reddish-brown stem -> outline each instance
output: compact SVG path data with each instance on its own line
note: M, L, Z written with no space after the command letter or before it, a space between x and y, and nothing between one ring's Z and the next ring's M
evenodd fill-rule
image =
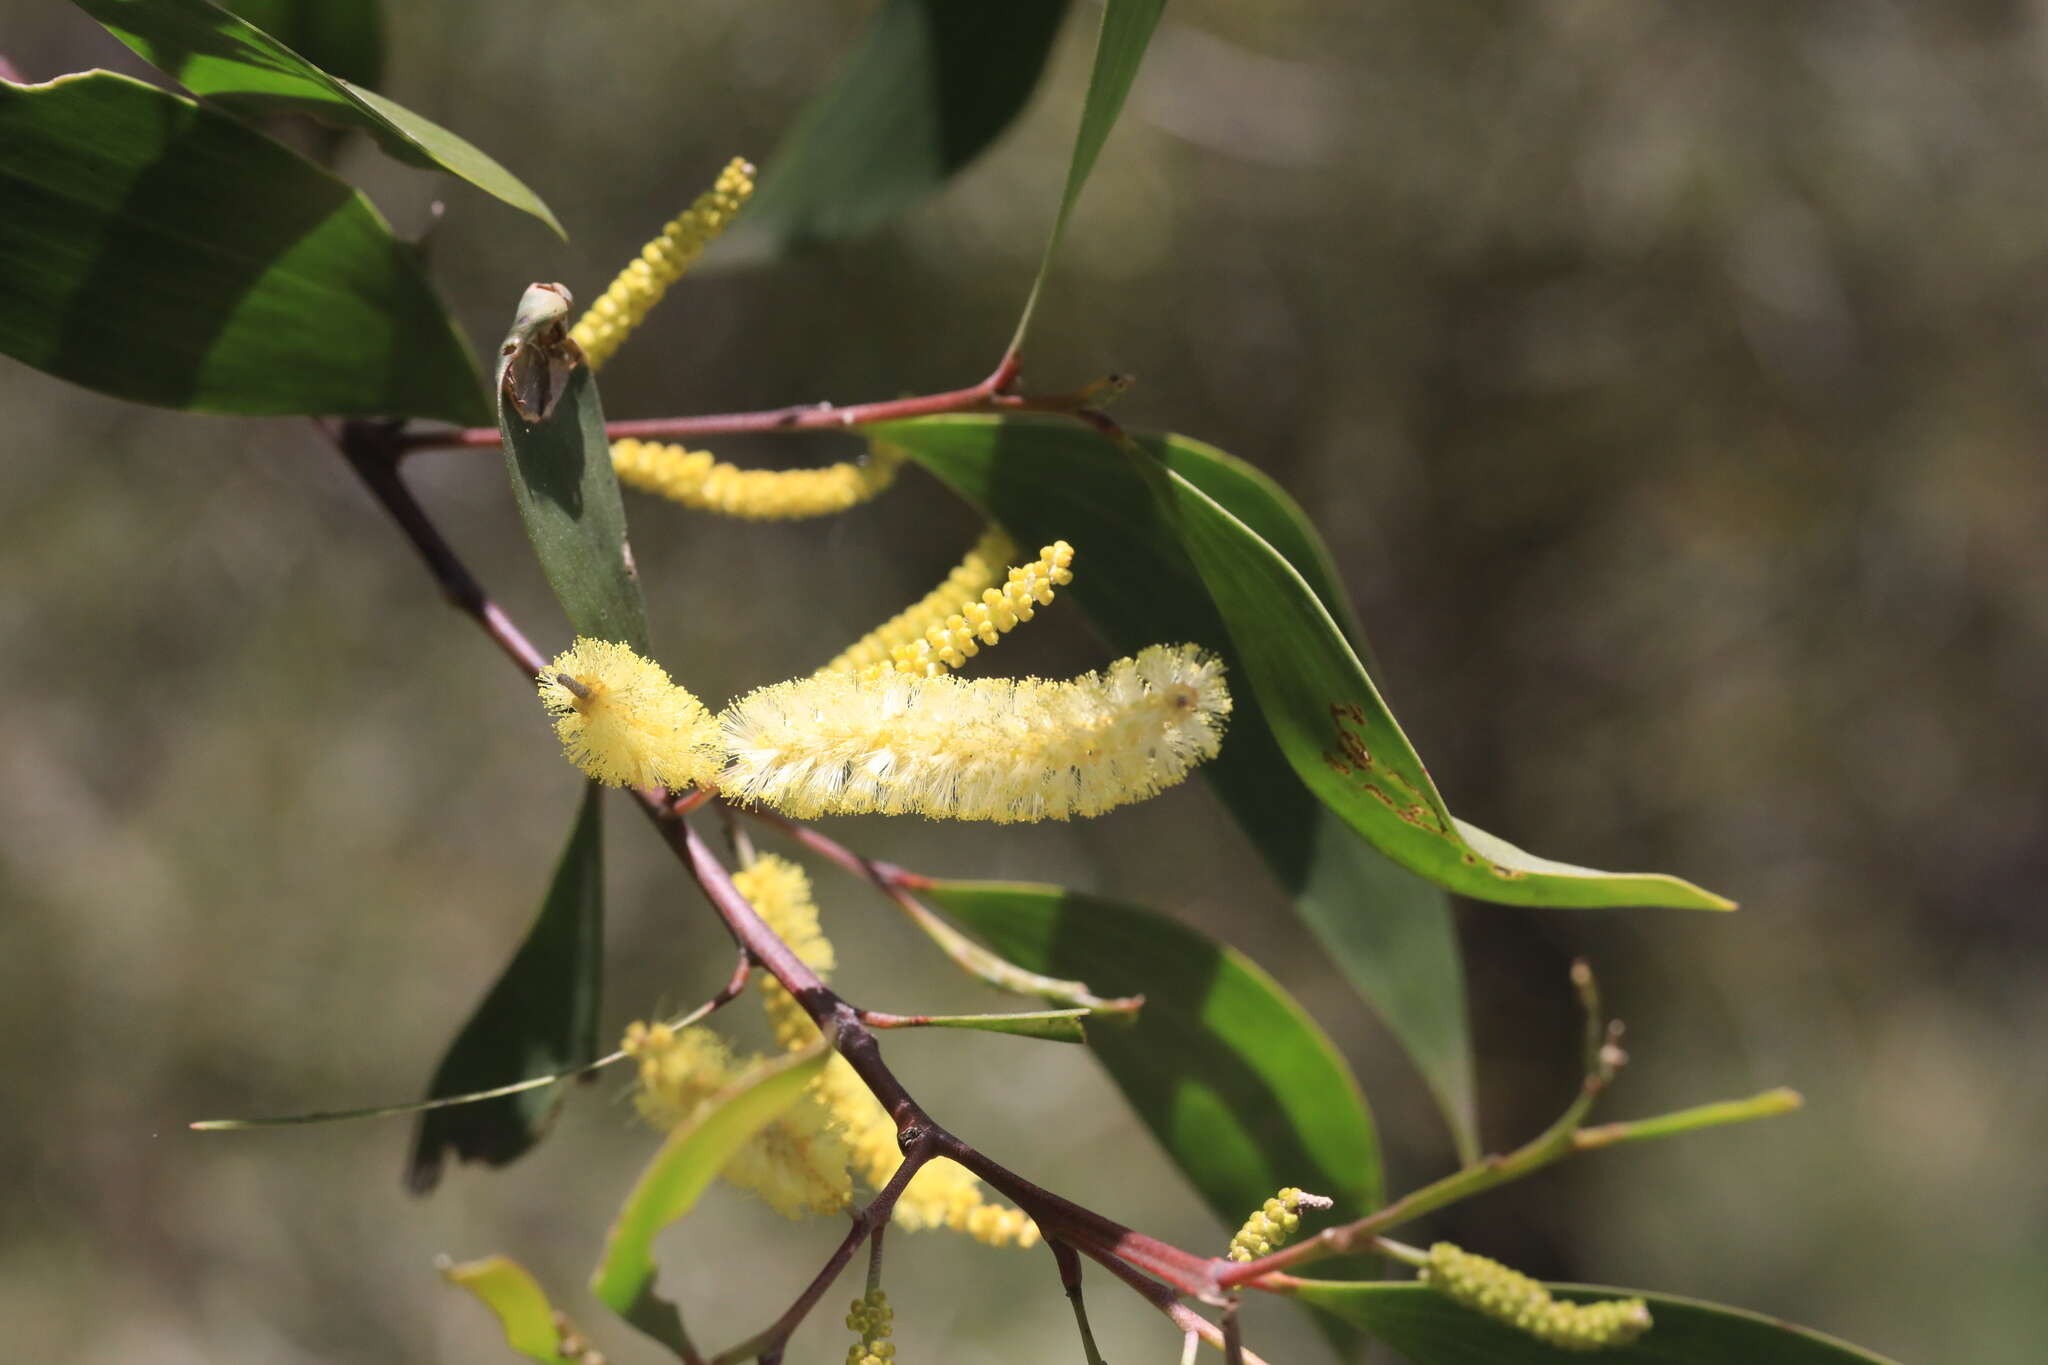
M892 888L925 889L932 885L934 879L910 871L890 862L868 858L851 850L819 831L766 808L750 806L733 806L735 810L746 817L772 825L803 846L857 876L865 878L886 891Z
M337 438L344 456L424 561L447 601L476 621L523 673L532 678L545 666L546 660L486 594L425 513L398 472L393 443L399 436L389 425L354 422L344 424Z
M835 429L940 414L995 410L1073 412L1079 409L1072 396L1033 398L1008 393L1019 369L1019 358L1013 351L981 382L967 388L921 396L840 406L827 402L758 411L608 422L605 429L612 439L631 438L681 440L719 435ZM496 426L406 433L399 438L400 450L496 447L502 440Z
M864 1207L855 1214L848 1233L799 1297L768 1329L714 1357L710 1365L727 1365L753 1357L766 1362L778 1358L788 1339L831 1286L860 1245L872 1235L878 1240L898 1199L914 1175L931 1157L929 1148L916 1143L905 1152L905 1159L887 1185Z

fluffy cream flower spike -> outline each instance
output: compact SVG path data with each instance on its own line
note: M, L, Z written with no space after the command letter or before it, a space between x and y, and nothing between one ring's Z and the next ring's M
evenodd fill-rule
M603 365L703 251L731 222L754 189L754 166L736 157L722 172L712 188L669 224L621 271L604 294L579 319L569 333L581 347L593 371Z
M892 648L889 665L898 673L931 678L960 667L984 645L993 646L1019 623L1032 620L1035 605L1051 605L1055 587L1071 583L1074 549L1062 539L1042 548L1037 560L1012 568L1002 588L982 591L979 601L965 600L941 622L928 627L921 637Z
M1071 681L824 674L765 687L734 702L721 716L729 763L717 780L724 794L805 818L828 814L880 813L1008 822L1092 816L1176 785L1196 764L1216 755L1231 704L1219 661L1192 645L1156 646Z
M622 484L696 509L740 519L761 520L794 520L836 514L870 500L892 485L904 458L896 449L877 445L864 460L811 468L778 471L744 469L718 460L708 451L691 451L677 444L621 439L610 446L614 471Z
M1652 1318L1644 1300L1637 1298L1579 1303L1556 1300L1542 1284L1491 1259L1440 1241L1430 1248L1421 1279L1454 1300L1555 1347L1571 1351L1593 1351L1632 1343L1652 1327Z
M552 717L567 758L589 776L611 786L660 787L675 791L710 782L721 762L719 724L692 693L673 683L661 667L620 643L580 637L537 676L540 699Z
M893 1221L911 1230L943 1226L962 1231L989 1245L1031 1247L1039 1239L1036 1225L1021 1211L989 1201L978 1178L949 1162L935 1161L922 1168L898 1200ZM842 1057L834 1054L804 1100L828 1114L854 1168L875 1189L887 1184L902 1162L895 1123ZM765 921L822 978L836 965L833 947L821 931L809 881L800 866L768 854L734 876L734 883ZM767 1019L778 1043L791 1051L817 1038L817 1028L799 1003L771 975L758 977Z
M958 610L961 603L976 601L1003 582L1004 567L1013 561L1018 551L1012 539L999 527L991 524L944 580L928 594L862 638L820 669L820 673L859 672L890 663L893 651L922 637L928 630L942 625L949 614Z

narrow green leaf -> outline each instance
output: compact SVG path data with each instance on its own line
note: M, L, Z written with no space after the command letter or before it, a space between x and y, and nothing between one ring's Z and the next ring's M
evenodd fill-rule
M601 985L603 908L601 788L588 782L568 840L539 913L514 957L454 1040L430 1082L428 1098L462 1095L589 1063L598 1055L598 1016ZM462 1106L433 1109L422 1115L407 1176L410 1189L424 1195L439 1182L447 1154L496 1166L515 1160L538 1142L562 1102L562 1087L552 1084Z
M956 0L888 0L831 83L809 103L773 157L737 234L738 252L750 238L784 248L860 235L937 189L990 145L1019 113L1038 81L1068 0L1014 0L1001 4L961 4Z
M1430 1287L1412 1283L1357 1283L1302 1280L1292 1291L1295 1297L1367 1330L1417 1365L1555 1365L1592 1360L1611 1365L1892 1365L1885 1358L1825 1335L1750 1312L1691 1299L1597 1286L1548 1286L1558 1298L1578 1301L1639 1297L1646 1301L1655 1325L1637 1342L1587 1355L1549 1346L1454 1302Z
M711 1102L699 1116L669 1135L630 1193L612 1226L603 1259L592 1276L591 1289L598 1299L635 1326L681 1354L688 1354L677 1309L654 1292L656 1271L651 1242L662 1229L688 1213L707 1186L748 1140L795 1102L832 1056L820 1039L805 1048L754 1065Z
M1256 692L1235 686L1233 722L1219 757L1204 770L1326 950L1410 1054L1442 1106L1460 1152L1474 1148L1473 1083L1462 968L1448 905L1442 891L1386 861L1299 783L1264 723ZM1066 590L1122 654L1159 641L1193 641L1223 652L1239 679L1226 625L1143 481L1125 457L1093 435L1070 425L942 419L875 428L875 436L901 446L1027 544L1065 538L1077 546L1076 581ZM1251 522L1279 530L1333 605L1343 600L1341 589L1298 509L1250 467L1200 442L1173 437L1145 441L1146 448L1197 486L1214 490Z
M1059 980L1029 971L1000 957L969 938L911 895L898 896L897 904L912 921L959 969L1002 991L1039 998L1057 1005L1083 1009L1127 1012L1126 1002L1108 1001L1090 992L1086 982Z
M977 1030L1030 1038L1080 1044L1089 1040L1082 1021L1099 1013L1089 1008L1000 1014L976 1014L941 1016L923 1015L874 1026L887 1028L906 1027L932 1027ZM1134 1016L1128 1010L1100 1015L1112 1021L1126 1022Z
M138 54L194 92L231 110L261 115L290 112L370 132L387 152L408 164L447 171L512 206L535 216L564 238L566 234L544 201L500 164L459 136L383 97L326 72L265 31L206 0L74 0L82 8Z
M384 66L383 25L379 0L237 0L225 7L332 75L358 85L375 86L380 83Z
M544 1289L522 1264L501 1254L458 1264L444 1263L438 1268L445 1279L472 1294L499 1319L508 1346L516 1353L542 1365L579 1365L579 1361L560 1350L566 1318L560 1321Z
M1146 1005L1129 1027L1093 1029L1089 1044L1138 1114L1224 1224L1232 1227L1287 1185L1334 1198L1336 1219L1356 1218L1380 1203L1381 1171L1375 1128L1353 1075L1319 1028L1271 977L1239 952L1155 912L1042 884L948 881L929 887L929 896L1005 956L1031 969L1081 976L1108 992L1145 995Z
M0 294L0 350L38 369L118 398L195 411L256 415L421 416L468 423L484 420L481 385L470 351L409 248L396 240L369 202L338 179L226 116L124 76L91 71L28 87L0 82Z
M577 635L625 643L649 655L645 608L627 541L623 504L612 466L599 394L590 370L566 338L568 294L560 285L535 285L527 291L502 350L498 385L498 419L515 500L544 573ZM530 360L541 376L546 399L536 407L528 401L520 376ZM544 376L556 371L565 381L561 388Z
M1106 0L1082 116L1062 196L1041 262L1009 349L1013 353L1021 349L1029 329L1046 279L1075 204L1116 121L1162 11L1165 0Z
M1330 807L1390 857L1418 874L1459 893L1507 904L1579 907L1634 905L1729 910L1733 903L1667 874L1614 874L1540 858L1450 816L1430 777L1333 619L1299 572L1237 517L1163 464L1154 463L1157 490L1231 632L1269 724L1298 776Z

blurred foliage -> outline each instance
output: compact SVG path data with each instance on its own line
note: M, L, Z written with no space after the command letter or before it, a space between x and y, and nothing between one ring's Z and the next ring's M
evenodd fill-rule
M1666 1288L1791 1317L1907 1360L2031 1361L2048 1243L2036 1152L2048 1122L2040 887L2048 872L2048 560L2040 152L2048 137L2048 5L1990 0L1937 7L1182 3L1169 11L1074 222L1035 326L1026 379L1049 390L1125 369L1142 379L1118 415L1209 439L1273 473L1323 526L1373 639L1388 697L1454 808L1520 844L1590 865L1666 867L1743 902L1735 917L1467 909L1486 1136L1500 1146L1540 1126L1574 1082L1566 959L1592 957L1636 1055L1606 1111L1617 1117L1788 1081L1811 1101L1798 1118L1578 1161L1437 1220L1437 1232L1544 1276ZM572 788L528 694L440 603L405 549L308 425L181 417L122 408L11 364L0 369L0 618L37 686L0 719L0 884L7 952L0 1305L23 1358L279 1365L490 1359L496 1329L429 1273L433 1254L513 1250L548 1284L576 1284L648 1142L594 1095L570 1106L559 1138L503 1174L456 1174L430 1203L401 1195L405 1124L191 1136L187 1118L399 1100L415 1092L531 914ZM429 254L472 337L494 337L526 282L561 278L586 297L733 153L769 150L873 7L566 6L451 0L390 10L387 92L491 148L561 211L575 242L354 144L341 159L406 235L449 201ZM1048 88L983 162L885 234L778 267L693 279L605 373L615 417L951 388L986 373L1034 271L1087 73L1085 21L1055 43ZM730 526L636 500L628 509L657 639L707 699L806 669L937 579L975 530L946 494L912 483L830 525ZM861 846L931 872L1061 881L1169 910L1244 947L1297 991L1362 1070L1400 1188L1448 1165L1427 1097L1294 923L1212 795L1195 785L1092 824L1004 835L868 821ZM1176 1241L1225 1241L1078 1052L944 1033L889 1044L937 1114L1039 1180ZM1044 1264L900 1237L902 1349L925 1360L1026 1361L1070 1328ZM648 839L616 840L608 1026L715 988L723 938ZM491 456L425 456L423 493L485 578L548 647L564 640ZM693 1215L762 1249L692 1264L680 1301L766 1306L791 1297L818 1238L717 1191ZM10 17L0 49L31 80L95 64L148 73L81 15L53 5ZM933 956L856 885L820 884L850 991ZM1104 656L1057 607L1004 668L1072 674ZM1100 1294L1095 1325L1112 1360L1162 1349L1148 1309ZM1318 1359L1306 1325L1254 1303L1254 1336L1273 1359ZM995 1003L939 965L903 993L938 1010ZM827 438L722 446L743 463L814 462L841 448ZM798 1357L842 1344L829 1321L797 1337Z

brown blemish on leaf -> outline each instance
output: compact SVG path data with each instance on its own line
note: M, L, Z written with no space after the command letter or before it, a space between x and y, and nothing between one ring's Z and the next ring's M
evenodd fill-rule
M1454 838L1445 820L1437 812L1414 782L1395 768L1378 761L1367 746L1364 735L1369 723L1364 707L1354 702L1333 702L1329 706L1337 747L1324 750L1321 756L1327 766L1386 807L1392 813L1410 826L1447 839ZM1401 794L1381 785L1382 780L1392 784ZM1467 854L1467 862L1477 866L1477 858Z

